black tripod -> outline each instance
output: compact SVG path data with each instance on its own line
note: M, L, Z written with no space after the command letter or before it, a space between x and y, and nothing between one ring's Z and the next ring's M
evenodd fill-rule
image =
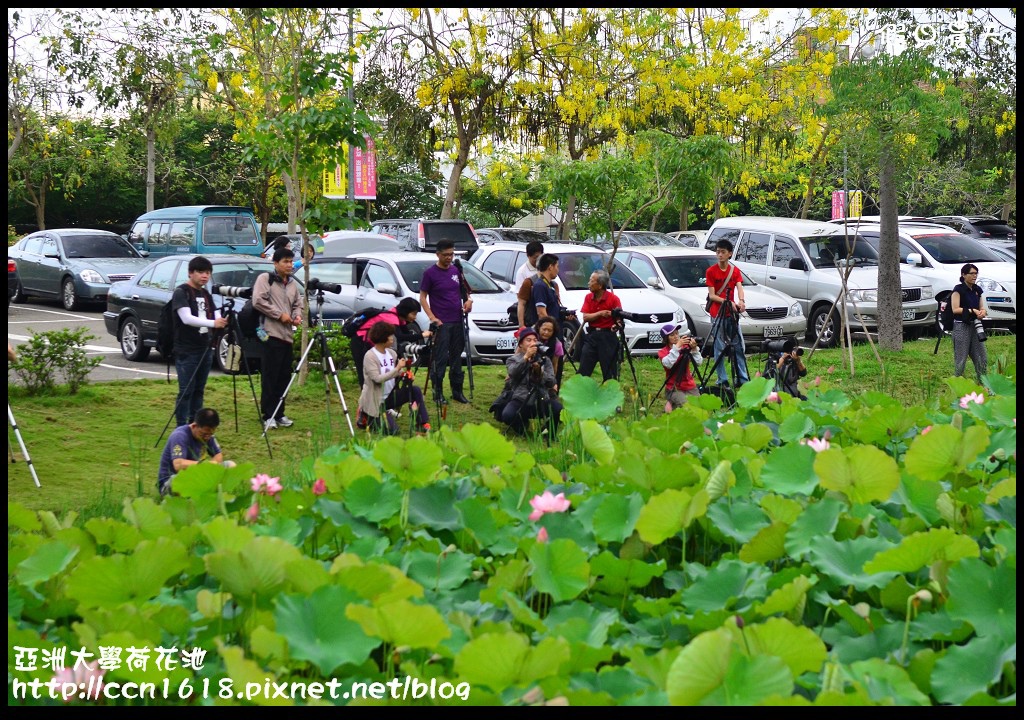
M462 319L466 360L470 391L470 399L472 400L474 396L474 385L469 328L468 314L463 308L462 315ZM458 271L460 282L460 292L462 300L464 306L469 297L468 290L469 290L468 283L463 272L461 260L457 259L453 262Z
M347 422L351 436L355 438L355 433L347 405L341 389L334 359L330 353L322 319L322 306L324 299L324 290L319 288L316 292L316 320L313 326L313 334L304 350L289 382L270 417L276 418L292 386L297 378L313 347L317 345L320 351L321 361L321 367L324 379L325 391L325 398L328 414L328 424L330 424L330 385L328 379L328 373L332 376ZM263 433L265 438L269 428L265 423Z
M621 367L624 359L628 361L635 387L639 397L639 392L640 388L638 378L624 331L624 324L623 319L619 318L616 325L619 343L619 353L616 365L616 379L621 375Z
M239 367L244 366L244 371L248 379L256 411L257 420L262 421L262 413L252 377L252 370L249 364L249 359L243 348L243 334L240 327L237 313L234 309L235 302L234 298L226 297L221 309L222 316L227 317L229 322L224 338L226 343L228 356L225 365L229 370L232 377L232 388L236 433L239 433L237 399L237 384L236 377ZM264 433L269 457L273 457L269 440Z
M211 346L207 345L199 362L188 382L183 390L179 389L178 397L169 418L155 444L154 448L159 446L163 437L171 423L175 421L177 410L182 400L185 396L185 393L191 389L195 381L196 376L206 359L207 355L212 352Z
M582 328L574 316L563 312L562 316L563 322L557 324L558 330L558 340L562 343L563 351L562 361L559 365L556 375L556 384L560 389L566 360L572 365L575 373L578 374L579 370L577 365L573 359L570 350L569 344L565 339L565 326L572 322L574 327L574 339L578 338Z
M727 356L731 358L730 366L731 370L732 388L716 385L716 390L711 394L717 394L727 406L735 403L734 389L739 386L739 373L736 355L738 351L731 336L725 332L726 319L732 317L733 310L731 303L727 300L720 308L719 314L715 317L708 335L701 350L703 356L708 358L707 351L710 346L712 356L716 339L721 334L723 338L723 349L703 376L695 372L702 390L708 387L708 381L713 375L717 375L718 368L723 364Z

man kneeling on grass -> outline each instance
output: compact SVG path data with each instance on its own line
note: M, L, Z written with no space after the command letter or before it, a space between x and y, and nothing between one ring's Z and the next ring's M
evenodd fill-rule
M210 408L202 408L196 413L195 420L191 423L177 427L170 435L161 455L157 484L160 495L165 496L172 494L172 481L176 474L186 467L206 461L221 464L225 467L234 467L235 463L229 460L224 460L222 451L214 436L220 421L218 413Z

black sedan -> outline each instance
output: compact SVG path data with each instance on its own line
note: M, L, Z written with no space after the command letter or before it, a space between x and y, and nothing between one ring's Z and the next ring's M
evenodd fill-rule
M104 320L108 332L117 338L125 358L132 361L145 361L157 343L158 327L161 310L171 299L174 289L188 280L188 263L195 255L177 255L160 258L132 279L111 285ZM272 261L257 257L238 255L206 255L213 265L213 272L207 288L212 292L216 307L241 311L245 299L223 296L236 291L224 291L221 286L242 289L250 289L258 276L273 269ZM323 307L324 324L341 323L351 312L327 298ZM257 367L261 354L261 343L254 339L242 339L241 347L252 368ZM216 363L222 371L231 372L228 361L228 333L222 333L217 348Z
M107 231L83 229L57 229L31 233L18 241L8 249L8 258L17 262L18 284L13 300L21 303L28 296L59 299L66 310L74 310L86 301L101 302L106 300L111 283L130 279L152 262L120 236Z
M17 264L13 259L9 258L8 263L8 303L10 304L11 299L16 295L19 282L17 268Z

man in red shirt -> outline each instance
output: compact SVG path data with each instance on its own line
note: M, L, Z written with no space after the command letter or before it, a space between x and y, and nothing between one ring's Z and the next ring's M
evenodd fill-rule
M619 341L617 333L621 321L613 316L613 310L622 310L621 301L610 290L610 277L607 270L596 270L590 277L588 285L590 290L583 303L581 309L584 323L588 323L590 328L584 337L579 370L579 374L588 376L592 374L599 361L604 382L618 376L618 365Z
M714 352L719 386L729 386L728 378L722 358L724 352L731 360L737 380L737 387L747 382L749 378L745 357L745 345L739 326L740 314L746 310L741 270L730 262L734 246L729 240L721 239L716 243L716 255L718 262L706 270L706 282L711 303L709 311L713 320Z

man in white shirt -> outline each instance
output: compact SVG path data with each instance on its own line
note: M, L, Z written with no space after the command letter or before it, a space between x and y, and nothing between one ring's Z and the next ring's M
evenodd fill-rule
M527 260L517 269L514 280L514 286L512 291L518 294L525 279L533 276L538 272L537 263L544 251L542 243L538 241L529 241L526 246L526 250Z

